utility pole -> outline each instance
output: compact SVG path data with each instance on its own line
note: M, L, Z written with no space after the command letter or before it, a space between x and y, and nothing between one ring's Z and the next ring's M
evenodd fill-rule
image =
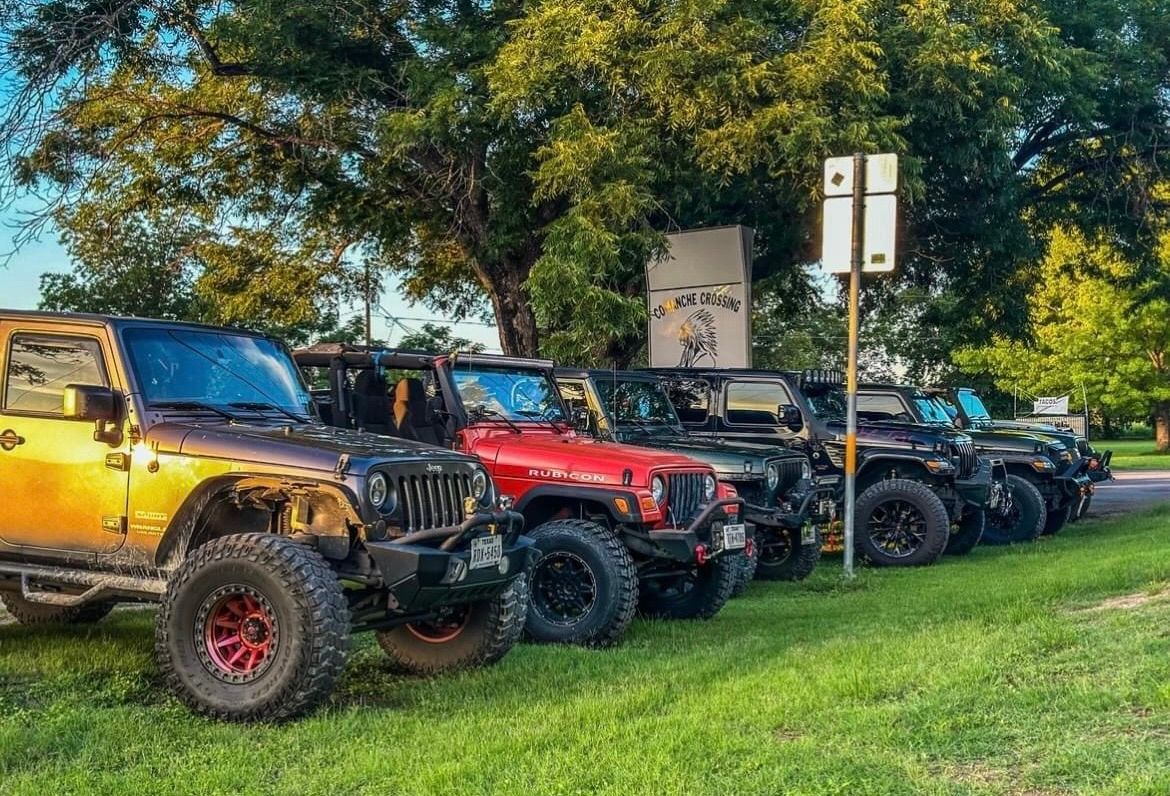
M844 571L847 578L854 577L856 520L857 427L857 390L858 384L860 285L863 272L885 272L893 270L896 252L898 169L897 156L892 154L868 156L858 152L851 157L829 158L825 164L822 268L828 273L849 275L848 335L846 382L847 404L844 471Z
M844 567L847 577L854 577L854 554L857 453L857 377L859 349L859 298L861 277L864 260L865 210L865 154L855 153L853 157L852 236L851 243L848 321L847 384L847 412L845 476Z
M365 321L364 329L365 335L365 343L367 347L372 346L372 302L371 273L369 261L367 258L364 262L364 299Z

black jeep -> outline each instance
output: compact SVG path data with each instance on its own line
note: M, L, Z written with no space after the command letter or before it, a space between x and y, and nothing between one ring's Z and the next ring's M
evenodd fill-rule
M745 502L745 520L755 525L755 545L736 593L742 590L753 576L769 580L802 580L812 572L819 558L821 545L819 529L832 521L836 509L832 486L818 486L807 455L784 447L704 438L686 431L658 377L652 373L561 368L556 371L561 394L573 411L575 421L587 432L600 438L681 453L713 466L720 480L732 484Z
M1042 534L1055 534L1074 516L1082 516L1092 495L1094 486L1088 475L1089 459L1082 457L1076 447L1068 448L1058 435L1013 428L997 428L989 425L967 428L964 432L972 437L979 453L1003 458L1009 473L1009 484L1013 499L1013 511L1009 517L1001 517L989 525L984 535L984 542L1001 543L1028 541ZM863 384L859 390L859 415L872 419L901 418L950 428L954 427L946 403L936 394L913 386L885 384Z
M1075 450L1087 463L1086 473L1095 484L1113 479L1110 466L1112 450L1097 451L1086 438L1069 429L1046 423L993 419L977 391L968 387L932 389L928 391L942 401L948 414L957 427L964 429L1018 430L1053 438L1065 445L1070 451Z
M979 457L970 437L958 431L895 421L862 424L858 432L858 495L856 504L857 550L873 564L883 566L925 565L935 562L943 553L960 554L968 552L979 542L988 513L1005 512L1010 506L1003 462ZM843 510L846 400L841 373L833 371L788 372L744 369L726 370L654 369L663 379L683 425L692 433L716 438L784 445L808 454L819 482L827 482L835 487L839 513ZM836 523L827 549L840 549Z

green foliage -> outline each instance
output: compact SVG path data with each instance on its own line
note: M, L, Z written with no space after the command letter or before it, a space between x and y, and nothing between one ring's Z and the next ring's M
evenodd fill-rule
M1077 230L1058 227L1053 231L1040 274L1028 296L1032 338L1026 342L1000 337L987 346L956 351L956 362L965 369L991 373L1001 389L1010 390L1017 386L1037 394L1064 394L1085 385L1091 405L1120 416L1155 415L1160 425L1159 442L1165 448L1166 423L1170 413L1170 314L1170 234L1163 232L1155 252L1156 264L1134 262L1113 237L1103 234L1090 237Z
M857 150L900 152L905 165L904 255L899 273L868 288L867 306L898 357L918 373L935 373L955 346L1027 334L1028 310L1020 285L1035 279L1053 218L1090 232L1107 224L1136 249L1149 248L1147 215L1164 202L1151 188L1162 165L1159 137L1165 129L1170 19L1164 0L863 0L697 0L674 4L637 0L372 3L368 0L120 3L0 0L9 70L21 84L0 129L17 158L14 174L23 186L90 203L99 232L127 214L199 233L208 270L195 292L234 318L254 315L274 327L302 323L358 292L367 269L400 278L408 295L444 315L495 314L505 351L585 362L629 362L644 340L643 265L670 229L743 222L757 229L756 278L785 286L770 311L798 317L813 297L804 267L817 259L821 159Z

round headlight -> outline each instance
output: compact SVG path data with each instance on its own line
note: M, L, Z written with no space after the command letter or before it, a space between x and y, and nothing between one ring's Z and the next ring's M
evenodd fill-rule
M704 496L705 500L710 501L715 497L716 491L716 482L715 477L709 474L705 476L704 483Z
M771 490L775 489L779 482L779 468L775 463L767 465L767 474L766 478L767 488Z
M370 503L376 508L381 509L386 502L389 496L389 486L386 477L381 473L375 473L367 479L367 497Z
M472 496L478 500L482 499L488 491L488 478L486 472L481 469L477 469L472 476L471 484Z
M655 502L661 504L665 498L666 488L665 482L661 476L653 476L651 483L651 493Z
M812 476L812 470L810 462L807 460L801 460L801 478L804 480L811 480Z

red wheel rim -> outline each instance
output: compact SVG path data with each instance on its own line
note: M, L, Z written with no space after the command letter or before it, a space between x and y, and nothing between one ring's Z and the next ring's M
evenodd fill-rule
M433 621L412 623L406 624L406 629L413 635L424 642L438 644L449 642L461 634L468 623L470 612L464 605L457 609L448 609Z
M236 585L219 589L205 600L199 613L199 622L202 626L201 658L211 673L230 682L241 682L253 679L261 674L273 660L278 640L276 620L271 606L262 594L249 587Z

